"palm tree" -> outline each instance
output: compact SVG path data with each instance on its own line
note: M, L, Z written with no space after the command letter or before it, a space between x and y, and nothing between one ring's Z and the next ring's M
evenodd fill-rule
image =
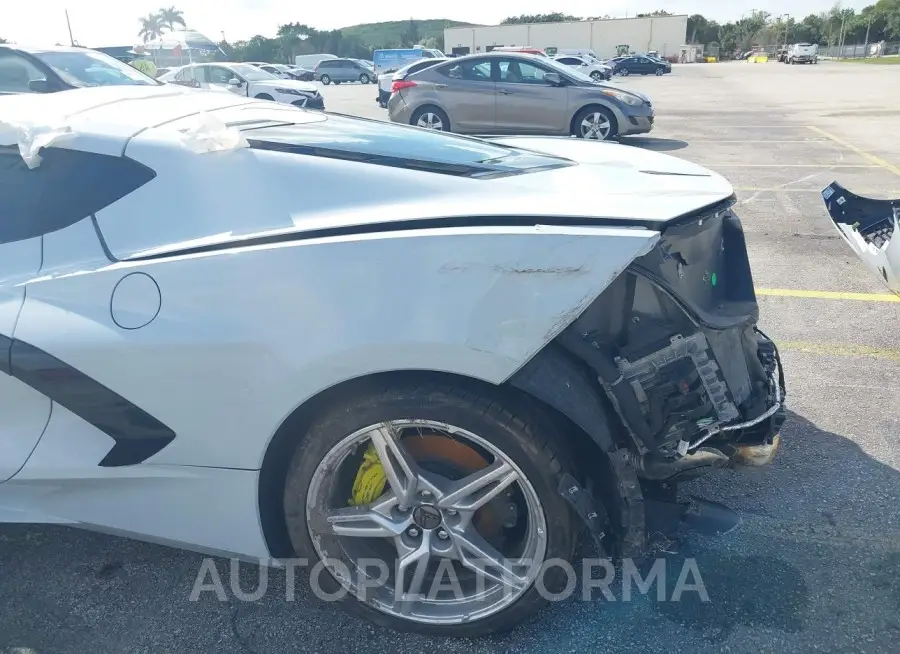
M183 15L184 12L171 5L168 9L162 8L157 13L161 26L172 30L177 24L183 27L187 27Z
M148 42L161 36L163 31L163 26L159 15L155 14L150 14L145 17L140 18L141 29L139 30L138 34L142 39L144 43Z

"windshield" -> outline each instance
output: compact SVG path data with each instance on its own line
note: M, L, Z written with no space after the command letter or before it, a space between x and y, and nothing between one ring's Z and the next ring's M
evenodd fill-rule
M109 86L116 85L159 85L160 83L135 68L116 59L101 53L85 49L83 52L59 51L33 52L33 54L47 65L67 83L79 87Z
M356 59L353 61L355 61L361 65L370 69L373 69L373 63L368 61Z
M287 66L282 64L272 64L271 67L277 70L284 72L290 71L290 67Z
M272 74L248 64L231 64L230 69L248 81L257 81L278 80L281 79Z
M576 69L561 63L551 58L542 58L541 62L558 72L564 76L582 82L594 84L594 80L590 77L581 72Z
M493 177L531 172L576 164L566 159L491 143L478 139L453 135L431 130L387 124L380 121L330 115L321 120L300 124L278 125L245 129L243 133L253 147L301 155L334 158L430 172L489 179Z

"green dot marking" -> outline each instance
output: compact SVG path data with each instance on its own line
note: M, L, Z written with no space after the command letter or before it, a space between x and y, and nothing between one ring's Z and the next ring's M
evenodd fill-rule
M714 288L717 284L717 276L715 272L714 271L711 275L711 284Z

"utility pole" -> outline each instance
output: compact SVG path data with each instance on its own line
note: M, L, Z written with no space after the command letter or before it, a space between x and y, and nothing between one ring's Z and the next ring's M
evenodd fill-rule
M68 13L67 9L65 9L65 13L68 30L69 35L70 39L70 45L74 47L75 43L72 33L72 30Z
M839 38L839 58L843 58L844 33L845 22L846 20L846 13L842 11L842 19Z
M872 21L872 15L870 14L867 25L867 29L865 39L864 52L863 54L865 58L869 58L868 57L869 48L868 48L870 33L870 29Z

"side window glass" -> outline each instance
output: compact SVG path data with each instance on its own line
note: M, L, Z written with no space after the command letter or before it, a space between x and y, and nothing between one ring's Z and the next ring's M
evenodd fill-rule
M210 84L227 84L231 76L230 71L220 67L211 67L207 70L208 80Z
M450 78L468 81L478 81L491 82L490 62L482 60L472 60L459 63L452 64L443 68L441 72Z
M543 84L543 77L546 71L539 67L527 62L515 59L511 60L502 60L499 62L500 74L500 81L508 83L537 84Z
M44 148L40 151L41 161L37 167L29 169L21 158L17 147L0 147L0 244L24 240L65 228L110 205L155 178L155 171L131 159L52 147Z
M28 82L46 79L46 75L25 58L14 54L0 54L0 93L27 93L32 92Z

